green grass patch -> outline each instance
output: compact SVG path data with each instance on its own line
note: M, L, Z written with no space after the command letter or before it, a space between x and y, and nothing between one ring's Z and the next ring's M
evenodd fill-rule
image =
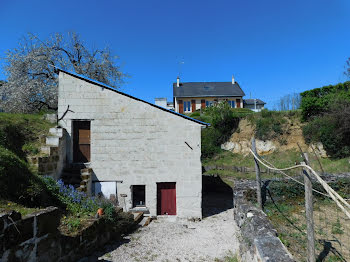
M10 150L15 153L19 157L24 159L27 154L34 155L39 153L40 149L39 137L43 135L47 135L49 131L49 128L55 125L43 119L45 117L41 114L20 114L0 113L0 145Z
M18 212L21 213L22 217L32 213L36 212L40 210L40 208L32 208L26 207L22 205L11 201L7 201L2 199L0 199L0 212L5 211L9 211L13 210Z

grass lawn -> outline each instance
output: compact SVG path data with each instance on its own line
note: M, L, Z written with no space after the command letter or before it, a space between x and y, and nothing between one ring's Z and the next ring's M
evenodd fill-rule
M343 214L337 208L335 204L328 200L316 200L314 207L314 221L316 244L316 257L323 257L323 259L318 261L332 262L333 261L348 261L350 258L350 225L349 221L345 220ZM270 202L264 206L264 210L277 232L280 239L298 261L306 261L306 246L307 241L305 211L303 198L290 200L277 201L276 206ZM346 260L341 260L341 256Z
M202 164L205 166L211 166L215 165L220 166L230 166L254 168L255 164L252 156L250 155L245 156L240 154L238 154L223 150L212 158L202 160ZM279 152L275 152L269 155L264 156L263 158L277 167L280 168L292 166L297 162L303 161L299 152L291 150L289 151ZM350 167L349 158L337 159L321 158L320 161L323 168L326 173L341 173L350 172ZM205 172L205 174L216 174L225 177L229 177L237 179L255 179L255 172L246 173L227 170L220 170L214 169ZM317 159L313 154L309 154L310 165L317 171L321 173L321 169ZM281 175L274 174L262 173L262 179L273 178ZM300 170L295 170L288 173L291 175L299 175ZM265 171L266 167L260 167Z

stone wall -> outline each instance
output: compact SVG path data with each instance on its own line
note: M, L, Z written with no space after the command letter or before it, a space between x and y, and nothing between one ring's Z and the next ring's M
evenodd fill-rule
M242 261L251 262L255 261L258 262L270 261L277 262L290 262L295 261L292 256L277 236L277 232L268 219L265 213L246 200L244 194L247 188L238 184L235 185L234 192L234 217L237 224L241 231L240 248L240 256L242 257Z
M60 213L58 209L54 207L49 207L44 210L32 214L22 218L20 214L13 211L0 214L0 262L15 262L19 261L34 262L48 261L73 262L91 254L110 240L120 237L126 226L121 223L120 229L114 230L104 219L93 219L91 225L76 236L67 236L60 233L57 228L60 221ZM133 222L132 216L129 217L130 226Z
M202 125L139 100L75 77L67 73L60 72L59 81L58 116L63 115L69 105L70 110L59 124L67 130L71 142L73 121L91 120L91 161L90 166L93 171L93 181L114 182L118 181L116 192L120 202L127 211L132 207L131 185L145 185L146 193L146 204L152 216L157 215L157 182L176 182L176 201L178 217L201 217L201 192L202 188L201 179L201 131ZM72 160L72 142L68 150L68 156L70 163Z
M57 180L59 179L62 171L66 164L66 156L67 140L66 142L67 133L64 129L60 128L50 128L49 132L49 136L41 138L41 142L45 145L41 147L41 151L39 156L31 156L27 158L28 162L33 167L39 172L39 174L50 176Z

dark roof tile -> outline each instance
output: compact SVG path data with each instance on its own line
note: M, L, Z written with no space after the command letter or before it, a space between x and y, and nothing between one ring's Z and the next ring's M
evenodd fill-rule
M173 93L174 97L203 97L236 96L244 96L245 94L237 82L233 85L232 82L182 82L178 88L177 83L173 83Z

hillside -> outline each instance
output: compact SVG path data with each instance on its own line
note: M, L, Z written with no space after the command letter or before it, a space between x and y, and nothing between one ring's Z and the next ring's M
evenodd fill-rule
M301 121L298 113L287 115L289 114L281 114L277 117L275 112L271 117L276 118L280 118L280 121L276 128L277 132L273 130L262 131L265 127L261 126L261 119L265 119L261 115L257 115L244 118L240 120L238 127L236 130L228 140L228 141L221 145L222 149L230 151L237 154L248 155L251 147L251 141L252 137L256 137L256 142L258 153L261 155L267 155L277 151L282 152L293 150L299 151L299 146L305 151L312 153L316 152L318 156L323 158L327 157L327 154L323 147L322 143L317 143L307 144L304 138L302 129L304 125ZM260 133L265 132L264 135Z
M333 158L329 156L323 146L320 142L307 143L303 134L303 129L309 122L301 122L301 111L289 111L281 112L265 110L259 113L247 112L238 115L233 109L230 117L238 120L231 122L231 126L225 128L232 131L225 141L218 143L220 135L220 129L224 126L216 119L218 125L214 125L206 130L203 130L202 139L202 151L205 154L202 160L203 166L208 167L204 174L211 174L220 175L227 183L232 183L232 179L254 179L255 175L254 170L254 162L249 150L251 147L251 138L255 136L258 153L271 163L278 167L284 167L291 166L298 162L302 161L299 145L303 151L309 153L310 163L313 168L319 172L334 173L339 173L350 172L349 158L345 157ZM205 119L210 122L216 117L209 113L203 111L200 119Z

